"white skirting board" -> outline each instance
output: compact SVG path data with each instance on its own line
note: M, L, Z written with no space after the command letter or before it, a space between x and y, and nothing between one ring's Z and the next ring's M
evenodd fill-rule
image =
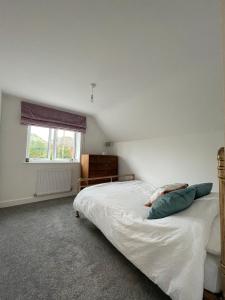
M75 198L76 194L75 191L71 191L71 192L56 194L43 196L35 197L30 197L17 199L2 201L0 203L0 208L15 206L20 205L42 201L54 199L67 197L74 196Z

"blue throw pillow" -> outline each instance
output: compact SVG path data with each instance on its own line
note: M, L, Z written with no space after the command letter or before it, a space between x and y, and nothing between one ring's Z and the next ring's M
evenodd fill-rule
M212 189L213 183L201 183L203 184L198 184L190 186L190 188L195 188L196 190L195 200L199 198L207 195L210 194Z
M173 214L181 211L189 207L193 202L195 198L196 190L196 188L192 188L190 187L188 188L179 190L165 194L161 196L155 201L150 209L148 219L154 219L163 218L169 216Z

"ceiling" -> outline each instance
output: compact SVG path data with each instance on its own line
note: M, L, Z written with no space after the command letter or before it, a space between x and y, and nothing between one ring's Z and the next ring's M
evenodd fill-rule
M109 140L115 141L128 140L206 131L223 130L223 82L219 0L122 0L0 0L0 88L4 91L44 103L52 104L95 116ZM90 101L90 82L96 82L94 105Z

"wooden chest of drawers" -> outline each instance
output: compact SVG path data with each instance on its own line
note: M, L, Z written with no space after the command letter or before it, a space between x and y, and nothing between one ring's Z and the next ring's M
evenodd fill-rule
M107 176L118 175L118 158L117 156L109 155L99 155L87 154L83 154L81 157L81 177L84 178L102 177ZM104 180L100 182L105 182ZM98 182L99 184L99 179Z

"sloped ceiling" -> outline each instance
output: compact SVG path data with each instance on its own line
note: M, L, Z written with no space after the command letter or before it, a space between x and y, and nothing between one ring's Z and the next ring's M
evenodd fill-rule
M89 114L94 115L110 141L117 141L206 131L223 130L223 82L219 0L87 0L0 0L0 86L3 91ZM90 103L90 82L97 82L94 104Z

